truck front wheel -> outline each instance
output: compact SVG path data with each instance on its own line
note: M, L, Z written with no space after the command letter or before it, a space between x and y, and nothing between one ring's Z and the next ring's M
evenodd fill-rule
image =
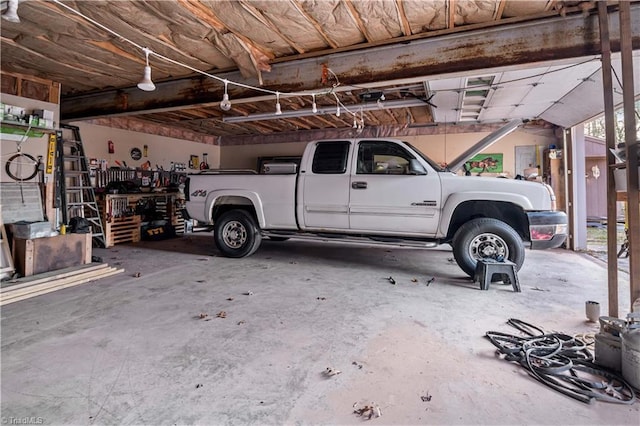
M454 258L462 270L470 276L474 277L477 261L483 258L501 259L507 259L516 264L518 271L524 262L525 255L524 244L516 231L504 222L490 218L477 218L462 225L455 234L452 242Z
M257 250L261 242L261 236L257 225L254 218L247 212L243 210L231 210L221 215L215 222L214 231L214 239L217 247L226 257L239 258L249 256Z

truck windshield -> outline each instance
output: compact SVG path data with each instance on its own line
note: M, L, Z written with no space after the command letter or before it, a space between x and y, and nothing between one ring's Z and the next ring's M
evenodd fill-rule
M432 160L425 155L419 150L408 142L404 141L401 142L406 145L410 148L418 155L423 159L433 168L437 171L441 172L445 170L442 167Z

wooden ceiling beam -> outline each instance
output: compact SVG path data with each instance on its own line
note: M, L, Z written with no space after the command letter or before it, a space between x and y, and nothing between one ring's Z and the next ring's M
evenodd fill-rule
M396 8L398 15L399 20L401 24L401 28L403 29L403 35L408 36L412 34L411 27L406 15L404 8L403 0L396 0Z

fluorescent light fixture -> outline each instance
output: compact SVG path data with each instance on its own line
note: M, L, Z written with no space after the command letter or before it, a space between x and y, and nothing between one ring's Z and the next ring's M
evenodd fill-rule
M336 114L336 106L323 106L317 108L317 114L311 109L289 110L284 111L279 115L275 115L271 112L267 113L263 113L251 114L244 116L223 117L222 121L225 123L237 123L279 119L301 117L310 116L318 114ZM385 109L391 109L417 107L424 107L428 105L425 102L418 99L411 99L409 100L400 100L386 101L384 104ZM367 104L359 104L344 106L349 110L359 110L364 111L379 110L378 105L374 102Z

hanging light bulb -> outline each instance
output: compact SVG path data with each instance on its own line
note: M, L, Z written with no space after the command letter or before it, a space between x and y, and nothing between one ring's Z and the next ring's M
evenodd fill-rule
M355 114L353 120L353 129L356 129L358 126Z
M2 18L8 21L16 23L20 23L20 21L19 17L17 13L18 7L18 0L9 0L8 6L6 11L2 16Z
M385 97L383 93L377 101L376 101L378 108L382 109L384 108L384 104L383 102L385 99Z
M280 115L282 114L280 102L279 103L280 93L278 92L276 92L276 109L275 113L276 115Z
M224 79L224 93L222 101L220 103L220 108L224 111L229 111L231 108L231 103L229 99L228 90L228 80Z
M151 79L151 68L149 64L149 55L151 52L149 48L144 48L143 50L145 54L146 64L144 71L143 79L138 83L137 87L144 91L151 91L155 90L156 86Z
M315 98L315 94L312 94L313 99L312 106L312 111L314 114L318 112L317 106Z

